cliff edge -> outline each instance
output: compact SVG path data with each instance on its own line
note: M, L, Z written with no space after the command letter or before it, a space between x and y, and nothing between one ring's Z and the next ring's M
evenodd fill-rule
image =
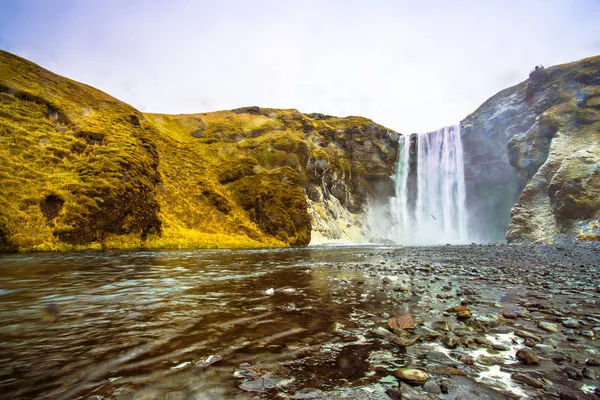
M523 241L550 243L562 234L582 240L600 240L600 55L571 63L533 70L526 81L498 93L461 122L464 147L468 206L472 215L470 227L475 236L484 240L497 240L505 233L508 242Z
M398 134L365 118L357 117L341 118L319 114L303 114L297 111L248 107L234 110L188 115L146 114L96 89L60 76L15 55L0 50L0 251L58 250L114 248L173 248L306 246L314 235L335 239L352 238L370 199L393 194L392 174L396 158Z

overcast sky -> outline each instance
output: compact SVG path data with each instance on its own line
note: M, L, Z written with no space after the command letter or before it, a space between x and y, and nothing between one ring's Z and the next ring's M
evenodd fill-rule
M57 73L94 86L144 111L167 113L194 113L254 105L339 115L362 115L402 133L426 131L457 122L498 91L526 79L530 69L537 64L552 65L600 54L600 0L442 1L369 1L251 0L245 1L139 0L71 0L0 0L0 48L27 58Z

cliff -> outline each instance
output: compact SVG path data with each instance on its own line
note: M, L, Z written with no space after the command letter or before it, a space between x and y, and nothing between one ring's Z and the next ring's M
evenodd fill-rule
M499 240L505 233L509 241L553 242L558 236L565 235L583 240L600 240L600 55L575 62L532 71L528 80L499 92L461 122L465 156L465 170L468 206L471 215L470 231L475 233L474 237L481 240Z
M306 246L314 235L332 238L349 238L356 234L369 201L393 194L392 174L396 158L398 134L365 118L357 117L340 118L318 114L303 114L297 111L248 107L236 110L188 115L145 114L94 88L57 75L10 53L0 51L0 250L57 250L99 248L179 248L214 247Z

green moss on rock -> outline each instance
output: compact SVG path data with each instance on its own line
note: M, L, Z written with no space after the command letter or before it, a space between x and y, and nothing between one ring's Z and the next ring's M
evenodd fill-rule
M229 185L230 190L238 203L249 213L251 218L263 231L292 246L306 246L310 241L311 224L307 209L307 205L303 190L300 186L297 172L288 166L243 178Z

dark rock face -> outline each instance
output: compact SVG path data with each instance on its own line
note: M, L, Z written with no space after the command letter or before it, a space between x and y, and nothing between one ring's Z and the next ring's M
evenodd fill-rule
M551 243L558 234L565 234L583 239L599 240L598 219L600 215L598 188L600 114L598 110L600 97L600 57L593 57L578 62L532 71L528 80L498 93L461 122L461 127L465 157L465 172L468 208L470 212L469 231L473 239L484 241L499 241L505 236L510 241L530 240Z

